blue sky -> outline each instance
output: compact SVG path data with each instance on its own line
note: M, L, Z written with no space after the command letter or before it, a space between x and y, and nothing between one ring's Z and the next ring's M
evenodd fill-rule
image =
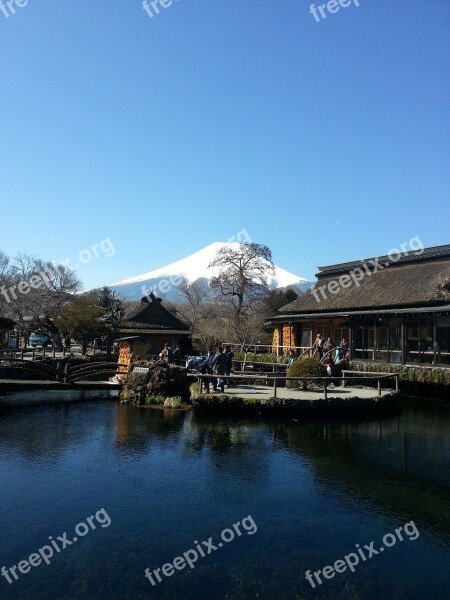
M93 245L110 238L116 252L111 256L100 255L78 269L86 288L110 283L166 265L217 241L225 241L245 228L253 241L268 245L278 266L312 279L317 266L383 254L418 235L426 247L449 242L449 127L448 30L450 6L447 0L361 0L317 22L309 12L311 0L179 0L150 19L139 0L31 0L8 18L0 11L1 87L0 136L0 200L3 211L0 249L11 255L21 251L75 265Z

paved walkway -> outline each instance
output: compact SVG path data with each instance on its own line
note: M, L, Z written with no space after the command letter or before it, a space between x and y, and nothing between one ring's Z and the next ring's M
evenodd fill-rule
M345 399L356 398L378 398L378 392L376 388L370 388L336 387L329 385L327 389L327 394L328 398L341 398ZM225 388L225 394L245 398L271 399L274 395L272 386L257 386L241 385L229 388ZM310 391L304 391L279 387L277 390L277 398L282 399L315 400L324 400L324 390ZM391 389L386 389L381 391L383 397L395 391Z

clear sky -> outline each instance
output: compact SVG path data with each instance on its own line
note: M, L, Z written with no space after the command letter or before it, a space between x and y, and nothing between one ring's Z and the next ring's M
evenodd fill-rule
M215 241L226 241L245 228L254 242L268 244L278 265L310 280L320 265L380 255L418 235L425 246L449 243L449 80L448 75L450 3L446 0L360 0L318 22L308 10L312 0L180 0L151 17L143 10L142 0L29 0L24 7L0 13L0 144L1 249L9 254L28 252L43 258L82 264L78 272L86 287L112 283L171 263ZM108 257L99 248L92 254L91 246L110 239L115 253Z

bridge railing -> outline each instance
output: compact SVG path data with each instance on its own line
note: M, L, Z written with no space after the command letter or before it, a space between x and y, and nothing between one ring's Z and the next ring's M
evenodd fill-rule
M328 398L328 386L337 380L341 382L341 386L345 387L349 384L363 382L377 382L377 396L381 399L383 386L382 385L383 380L391 379L395 381L395 391L399 390L399 375L397 374L364 373L365 376L353 375L360 372L343 371L340 377L336 376L316 377L311 376L297 377L290 377L267 373L263 375L237 375L199 374L187 373L188 378L197 379L201 390L202 386L202 380L206 380L228 379L242 381L262 381L267 385L273 386L273 397L277 399L277 394L279 387L286 387L286 382L291 381L295 381L301 383L314 381L323 386L324 398Z
M69 361L58 360L55 367L41 362L28 360L19 358L5 357L0 353L0 367L25 371L29 373L40 375L42 379L47 380L58 381L61 383L75 383L78 381L86 380L93 376L106 375L111 376L117 373L120 367L128 367L128 365L115 362L94 362L72 366Z

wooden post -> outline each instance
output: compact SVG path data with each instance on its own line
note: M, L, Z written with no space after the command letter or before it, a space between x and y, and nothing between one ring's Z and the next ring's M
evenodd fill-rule
M378 378L378 398L381 398L381 380L382 379Z
M326 401L328 399L327 394L327 387L328 383L325 379L324 384L324 397Z
M61 384L63 377L63 366L61 361L58 361L56 367L57 371L56 376L57 382L58 380Z
M35 361L35 348L33 348L32 355L32 360Z
M277 379L275 375L274 379L273 392L273 396L276 400L277 396Z
M395 376L396 390L398 393L399 389L399 375L397 374Z

